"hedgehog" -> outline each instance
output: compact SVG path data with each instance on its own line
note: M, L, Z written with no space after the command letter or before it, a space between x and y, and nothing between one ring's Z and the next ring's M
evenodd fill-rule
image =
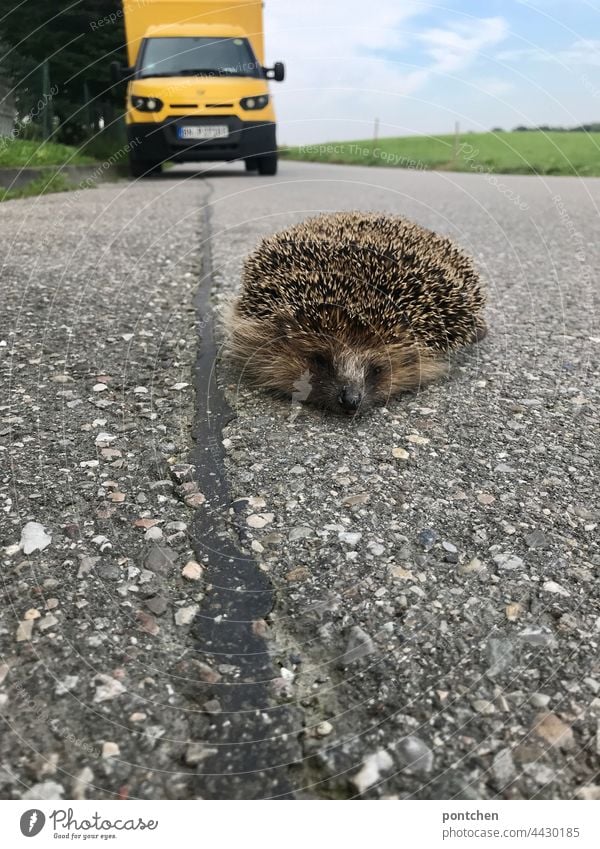
M415 390L447 373L448 352L484 338L486 326L482 313L484 298L473 261L450 240L402 217L384 214L352 212L319 215L265 238L245 262L240 293L229 304L224 317L225 350L246 379L277 394L339 413L358 414L404 391Z

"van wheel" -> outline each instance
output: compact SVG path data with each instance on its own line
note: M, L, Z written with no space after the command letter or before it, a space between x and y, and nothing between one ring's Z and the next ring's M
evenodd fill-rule
M277 174L278 161L278 157L276 153L263 156L257 158L259 174L268 176Z
M245 167L246 171L250 172L258 170L259 167L257 159L253 157L254 158L249 158L245 159Z
M132 157L129 161L129 171L132 178L148 178L160 174L162 170L162 164L160 161L146 160L142 160Z

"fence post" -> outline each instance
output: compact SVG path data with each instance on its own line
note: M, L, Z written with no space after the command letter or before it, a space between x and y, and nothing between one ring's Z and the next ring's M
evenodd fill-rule
M44 105L42 115L42 130L43 138L46 142L50 139L52 132L52 118L51 101L52 97L50 81L49 63L47 59L42 62L42 97Z
M377 146L379 134L379 118L375 117L374 121L373 134L373 138L371 150L371 161L374 162L375 160L375 151Z

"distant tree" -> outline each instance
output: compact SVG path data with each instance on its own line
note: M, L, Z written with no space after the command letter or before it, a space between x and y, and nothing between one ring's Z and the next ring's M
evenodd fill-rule
M0 19L2 23L2 40L7 49L0 60L0 71L11 80L16 90L17 105L22 117L29 112L36 112L36 105L44 95L43 64L47 59L48 75L52 93L52 110L58 122L57 140L78 143L90 132L90 126L98 117L97 100L110 101L117 95L111 89L109 65L112 59L124 57L124 28L121 0L52 0L52 4L38 0L0 0Z
M499 127L496 127L492 128L491 132L496 133L500 133L504 132L503 128Z

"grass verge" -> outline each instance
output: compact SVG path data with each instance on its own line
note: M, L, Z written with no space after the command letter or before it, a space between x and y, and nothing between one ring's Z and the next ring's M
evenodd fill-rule
M529 132L496 132L463 134L458 137L451 135L384 138L376 140L341 141L281 149L281 155L285 158L304 161L408 168L424 170L446 170L473 172L557 175L600 176L600 133L527 131Z
M30 167L70 165L79 165L92 164L96 161L93 157L81 154L75 147L50 142L5 138L0 138L0 167Z
M42 175L21 188L15 189L5 189L0 186L0 202L59 192L66 192L77 188L77 186L67 180L64 175L57 171L53 170Z

